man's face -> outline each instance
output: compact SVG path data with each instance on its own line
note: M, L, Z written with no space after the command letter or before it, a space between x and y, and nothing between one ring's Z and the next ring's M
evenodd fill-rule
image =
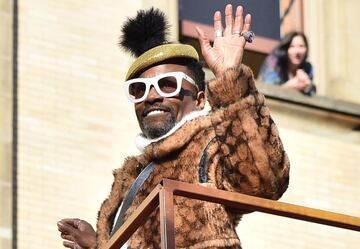
M148 95L145 100L139 103L135 104L135 110L140 127L144 135L148 138L156 138L166 134L169 130L187 114L193 111L204 108L205 101L204 92L200 91L192 84L183 79L182 84L182 88L179 94L173 97L166 98L159 95L153 86L152 86ZM148 78L156 76L160 74L171 72L182 72L194 79L193 73L186 66L175 64L162 64L150 68L143 72L139 77L142 78Z

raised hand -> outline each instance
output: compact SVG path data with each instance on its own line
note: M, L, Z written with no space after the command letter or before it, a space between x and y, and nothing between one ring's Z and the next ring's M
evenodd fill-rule
M215 36L213 46L211 46L210 41L206 33L199 27L196 28L199 38L202 53L206 62L216 77L220 76L229 68L239 67L241 64L246 42L244 36L240 35L243 32L250 31L251 21L251 15L248 13L243 21L243 10L242 6L237 6L236 13L234 20L232 5L228 4L225 9L225 29L223 30L220 11L216 11L214 15L214 28Z
M61 233L61 237L66 240L63 243L64 247L75 249L89 249L96 248L96 234L94 230L91 225L87 222L76 218L72 219L73 218L61 219L57 224L58 228Z

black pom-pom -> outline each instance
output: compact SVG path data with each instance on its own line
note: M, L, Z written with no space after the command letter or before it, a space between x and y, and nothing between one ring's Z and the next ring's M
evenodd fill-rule
M137 57L152 48L167 42L166 37L168 34L169 25L168 24L164 13L157 9L152 8L146 11L142 10L138 11L136 18L129 18L126 22L122 28L122 35L119 44L126 50L130 52Z

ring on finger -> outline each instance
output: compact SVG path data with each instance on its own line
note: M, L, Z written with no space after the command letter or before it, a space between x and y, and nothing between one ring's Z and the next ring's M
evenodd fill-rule
M246 41L250 43L252 43L253 39L254 41L255 35L253 31L242 31L240 34L240 36L243 36Z
M215 33L215 37L222 37L223 35L223 34L222 30L216 30Z
M235 31L234 30L233 35L241 36L241 32L239 31Z

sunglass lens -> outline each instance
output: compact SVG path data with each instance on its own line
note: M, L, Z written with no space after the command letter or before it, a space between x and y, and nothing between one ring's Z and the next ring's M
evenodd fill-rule
M132 82L129 87L129 91L130 95L134 97L135 99L139 99L143 97L145 93L146 88L146 84L142 82Z
M172 93L176 91L177 87L177 82L176 78L172 76L168 76L168 77L161 78L158 82L158 85L161 91L165 93Z

